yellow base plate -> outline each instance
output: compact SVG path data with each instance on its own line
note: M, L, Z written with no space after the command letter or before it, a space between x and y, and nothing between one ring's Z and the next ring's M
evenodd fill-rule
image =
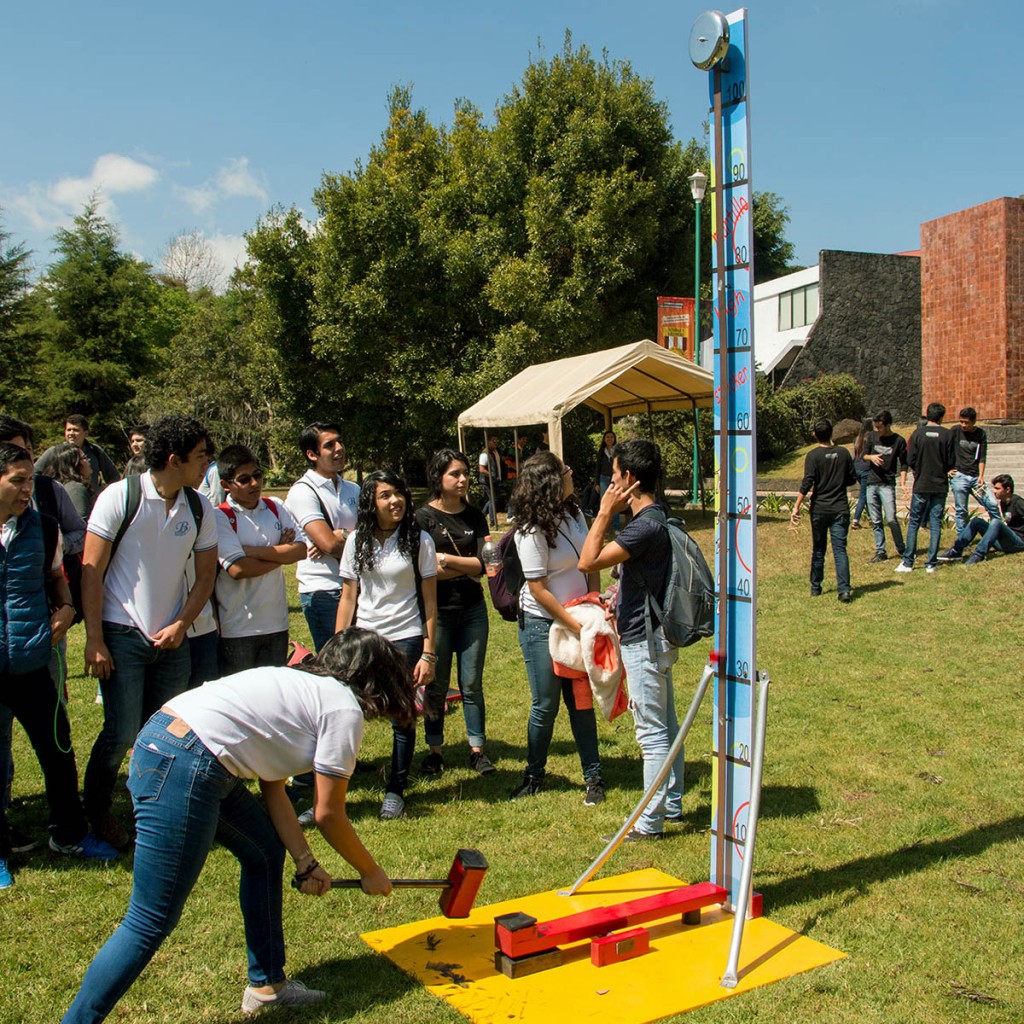
M422 982L426 988L478 1024L505 1022L592 1021L640 1024L681 1013L840 959L846 955L762 918L746 921L739 965L739 982L734 990L719 987L731 940L733 916L715 908L704 910L700 926L682 927L679 916L649 923L652 950L645 956L600 968L591 965L588 941L563 948L563 965L511 981L494 968L493 918L519 910L544 921L603 906L615 904L686 884L660 871L649 869L592 881L573 897L561 896L554 890L474 909L468 919L437 918L364 934L363 940Z

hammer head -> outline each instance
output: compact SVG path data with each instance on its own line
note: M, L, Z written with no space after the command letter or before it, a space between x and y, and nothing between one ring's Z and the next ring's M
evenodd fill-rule
M441 893L439 903L442 914L449 918L464 918L469 915L488 866L486 859L478 849L459 849L448 876L448 885Z

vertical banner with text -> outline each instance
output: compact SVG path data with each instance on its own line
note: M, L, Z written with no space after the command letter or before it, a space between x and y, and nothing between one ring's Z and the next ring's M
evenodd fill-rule
M756 669L756 509L755 392L752 327L753 237L750 161L749 83L746 8L729 14L729 46L725 58L709 72L714 132L711 173L713 222L715 419L717 488L716 501L715 571L718 590L716 645L720 658L715 678L715 707L711 881L728 889L730 905L735 906L745 852L751 784L751 747Z
M665 348L676 352L688 359L694 360L694 331L695 299L689 298L658 296L658 327L657 342Z

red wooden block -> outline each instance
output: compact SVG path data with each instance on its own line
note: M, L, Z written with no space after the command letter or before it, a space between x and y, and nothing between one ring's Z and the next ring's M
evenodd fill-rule
M475 899L488 867L486 859L478 849L459 849L448 877L449 886L442 891L439 900L439 905L442 912L447 918L463 918L469 916Z
M640 924L724 902L728 897L727 890L708 882L689 886L607 907L597 908L547 922L510 929L500 917L495 923L495 941L498 948L509 956L517 957L588 938L605 935L632 925Z
M650 951L650 930L643 927L639 927L593 939L591 943L591 961L594 966L602 967L644 955Z

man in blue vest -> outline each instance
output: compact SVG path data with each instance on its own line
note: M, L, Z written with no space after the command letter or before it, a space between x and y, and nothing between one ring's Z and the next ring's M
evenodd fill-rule
M88 832L87 822L78 797L78 777L68 721L59 692L48 672L51 646L65 634L75 615L61 566L62 554L56 522L32 509L33 463L25 448L0 442L0 704L9 709L26 731L43 771L50 812L50 848L56 852L106 861L117 856L117 850ZM0 889L13 883L8 866L10 844L5 820L0 818Z

